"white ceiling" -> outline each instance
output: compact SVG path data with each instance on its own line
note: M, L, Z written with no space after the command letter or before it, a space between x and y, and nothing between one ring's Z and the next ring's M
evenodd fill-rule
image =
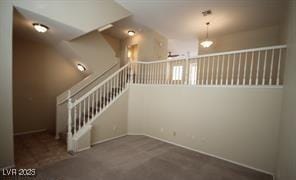
M283 17L285 10L285 0L114 0L116 1L130 11L134 17L134 22L139 22L155 30L170 39L198 38L204 38L206 30L205 22L209 21L211 22L210 29L210 36L217 36L242 31L255 29L261 27L276 25L279 25ZM201 12L208 9L212 9L213 14L204 18Z
M14 34L15 35L20 36L20 37L31 40L40 42L44 42L52 45L56 45L62 41L65 40L70 40L76 37L82 33L83 32L74 28L53 20L38 14L32 12L21 8L18 8L14 10L13 26ZM51 28L44 34L42 33L39 33L33 28L32 23L35 23L33 22L38 22L46 25Z

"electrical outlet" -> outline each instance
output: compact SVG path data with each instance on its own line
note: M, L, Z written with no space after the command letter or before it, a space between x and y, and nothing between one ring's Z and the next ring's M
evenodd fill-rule
M162 134L164 132L164 128L161 128L160 131Z
M117 130L117 126L113 126L113 131L116 131Z
M176 136L176 132L174 130L173 132L173 136Z

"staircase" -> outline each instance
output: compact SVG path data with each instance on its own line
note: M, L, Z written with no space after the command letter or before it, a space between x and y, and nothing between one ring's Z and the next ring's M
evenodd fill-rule
M70 98L68 101L68 120L67 131L60 134L63 139L67 141L68 145L68 151L76 151L72 142L76 140L74 139L79 139L89 128L92 122L112 104L116 99L120 97L122 93L126 91L128 87L128 83L132 80L131 76L132 72L131 65L130 63L123 66L123 67L93 88L88 92L73 102Z
M107 93L107 95L102 97L96 102L94 106L89 107L86 111L80 114L80 116L75 119L71 124L71 133L73 134L79 130L79 127L81 127L85 125L87 123L93 118L95 114L100 113L103 108L113 100L114 100L114 98L118 96L121 91L122 93L123 87L118 87L120 88L112 88L110 92ZM60 139L64 142L67 143L67 131L63 131L65 132L60 132L59 135ZM76 129L73 128L77 127L76 128Z
M204 55L189 58L185 58L148 62L135 62L129 63L124 66L105 80L74 101L68 99L67 121L67 130L62 135L66 141L67 136L68 151L78 152L76 141L85 134L90 132L92 123L126 91L128 90L129 84L169 85L204 86L209 86L256 87L266 86L273 87L280 87L283 83L283 69L285 62L285 55L286 45L243 50Z

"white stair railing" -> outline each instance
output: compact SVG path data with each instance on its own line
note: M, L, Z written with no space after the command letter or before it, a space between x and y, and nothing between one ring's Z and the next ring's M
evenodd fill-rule
M268 86L278 86L283 84L283 71L286 48L285 44L279 46L275 46L243 50L219 53L203 55L186 59L186 58L180 59L146 62L137 62L132 64L132 68L135 73L135 79L134 83L139 84L150 84L189 85L208 86L212 85L219 86Z
M131 78L130 74L132 74L129 63L121 68L102 82L93 88L85 94L78 99L73 102L70 98L68 101L68 140L68 151L72 151L73 149L72 141L74 136L78 134L85 126L89 124L97 117L113 102L128 88L128 83L130 82Z
M124 66L105 80L93 88L74 102L70 98L68 101L68 152L73 150L72 142L73 136L78 136L82 129L92 122L119 97L122 93L128 89L130 83L135 84L177 85L208 86L281 86L283 83L283 72L286 48L285 44L280 46L276 46L244 50L202 55L196 57L179 59L148 62L141 62L141 61L129 63Z

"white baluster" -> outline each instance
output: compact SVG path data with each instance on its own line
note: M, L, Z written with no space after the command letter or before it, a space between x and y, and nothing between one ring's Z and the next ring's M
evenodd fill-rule
M249 81L249 85L253 84L252 83L252 80L253 68L254 54L254 50L252 53L251 61L250 74Z
M144 72L143 70L144 76L143 74L144 81L143 79L143 84L147 84L147 64L143 64Z
M151 84L151 64L147 64L148 70L147 74L148 72L148 78L147 81L148 79L148 84Z
M168 73L167 75L168 79L168 84L172 84L172 74L173 70L172 72L173 64L172 62L169 62L167 67Z
M185 62L185 80L184 84L189 84L189 80L188 82L189 78L189 58L187 54Z
M272 57L271 61L270 72L269 85L272 85L272 80L273 68L274 54L274 49L272 49Z
M99 100L98 102L99 96L98 92L99 94L99 90L97 88L96 93L96 103L95 104L96 108L96 112L100 111L99 110L98 106Z
M101 111L102 105L102 87L101 87L98 89L99 93L99 111Z
M240 52L239 56L238 69L237 83L235 84L239 85L240 81L240 76L241 62L242 55Z
M232 67L232 72L231 81L231 85L235 84L234 83L234 77L235 63L235 54L233 54Z
M128 87L127 86L128 80L127 78L128 74L128 70L130 65L129 65L125 68L124 73L124 88Z
M156 63L153 63L153 84L156 84Z
M102 109L104 109L105 105L105 84L103 84L102 87Z
M67 149L68 151L72 150L72 105L73 107L72 103L72 99L70 97L68 100L68 105L67 103L68 109L68 130L67 137L68 135L67 140Z
M93 118L95 114L94 108L95 104L94 106L95 103L94 100L95 102L95 96L94 95L96 94L92 93L92 110Z
M74 133L78 132L77 131L77 107L75 104L74 109Z
M226 85L228 85L228 81L229 75L228 76L229 72L229 65L230 55L228 55L227 61L227 65L226 78Z
M85 125L86 121L86 102L85 104L86 99L84 99L83 102L83 127Z
M78 124L79 122L78 127L80 130L81 126L81 103L79 103L79 107L78 112L79 110L78 115Z
M148 70L149 74L149 79L148 80L149 84L152 84L152 67L151 69L152 65L153 64L148 64L148 66L149 72Z
M110 98L111 101L113 98L113 91L112 93L113 90L112 89L114 88L115 80L115 76L113 77L109 80L109 84L110 88L109 86L110 90L109 93L111 93Z
M212 65L211 76L211 85L213 85L213 82L214 78L213 80L214 76L214 72L215 60L213 55L211 62L212 60L211 67Z
M116 94L121 92L121 87L120 82L121 84L121 77L120 79L121 75L120 77L121 72L119 73L115 76L116 80L115 89L116 87L115 92L118 92L114 95L116 98Z
M246 75L247 61L248 54L246 51L245 56L244 68L243 81L243 85L247 84L246 83Z
M181 77L181 80L179 80L178 79L177 84L180 84L182 80L183 76L183 75L180 68L178 68L178 77ZM181 66L181 65L180 61L177 61L177 66ZM181 67L183 68L183 66ZM183 70L184 69L182 69L182 70Z
M144 75L145 71L145 68L144 70L145 66L144 65L146 64L141 64L141 75L142 79L141 77L141 83L144 84L145 82L144 83L145 79L145 73Z
M162 63L162 80L161 84L165 84L165 71L166 73L165 68L165 63Z
M259 72L260 60L260 54L261 56L260 51L258 51L258 55L257 64L256 77L256 85L258 85L259 76Z
M137 72L139 77L138 84L141 84L142 82L142 66L140 65L143 65L137 62L138 68L138 72Z
M210 59L208 56L207 61L207 70L206 81L206 85L210 84L209 83L209 63Z
M265 50L264 61L263 72L262 85L265 85L265 82L266 78L265 80L266 74L266 68L267 54L267 50Z
M282 49L279 49L279 56L278 63L277 76L277 80L276 84L279 85L280 83L280 75L281 61L282 53Z
M200 85L200 81L201 71L201 60L202 59L198 58L196 60L198 68L197 77L197 85Z
M217 64L216 62L217 65L216 70L216 74L215 85L218 85L218 81L219 75L218 77L219 71L220 63L219 59L220 61L220 56L218 56L217 59Z
M139 85L140 81L140 64L137 63L136 66L137 64L137 73L136 71L137 75L137 82Z
M87 117L88 120L87 121L91 120L90 119L90 96L87 97L88 101L87 99L88 103L88 105L87 112L88 110Z
M226 55L223 55L222 62L221 75L221 80L220 84L222 85L223 84L224 70L225 56Z
M162 84L160 83L161 79L161 71L160 66L161 68L161 63L157 63L157 84Z

